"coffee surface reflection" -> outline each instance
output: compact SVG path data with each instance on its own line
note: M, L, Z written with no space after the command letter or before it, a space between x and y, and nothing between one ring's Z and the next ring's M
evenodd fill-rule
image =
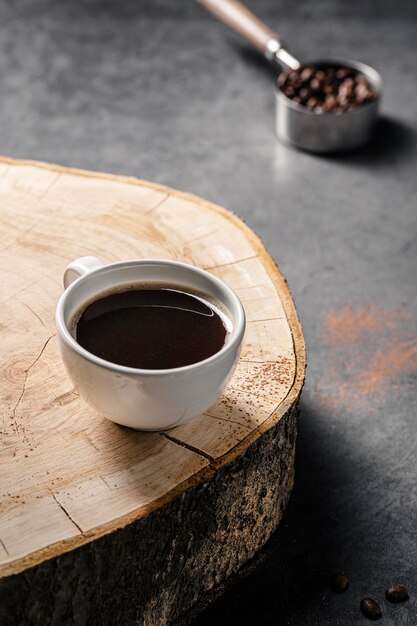
M103 294L84 308L74 319L73 332L76 341L89 352L107 361L128 367L153 370L183 367L206 359L221 350L227 340L231 323L227 316L216 303L203 294L186 292L176 285L154 285L142 287L133 286L122 291Z

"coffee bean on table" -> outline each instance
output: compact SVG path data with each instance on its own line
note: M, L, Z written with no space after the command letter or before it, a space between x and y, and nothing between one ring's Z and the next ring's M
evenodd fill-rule
M331 581L331 586L332 590L338 593L342 593L346 591L349 586L349 580L347 576L343 573L339 572L334 575Z
M382 615L381 610L377 602L370 598L363 598L360 603L360 608L364 616L371 620L375 620L380 619Z
M409 599L408 591L405 587L401 585L396 584L386 588L385 595L388 601L392 603L398 603L403 602Z

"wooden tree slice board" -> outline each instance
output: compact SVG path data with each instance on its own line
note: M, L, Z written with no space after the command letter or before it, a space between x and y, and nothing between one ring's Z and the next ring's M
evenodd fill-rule
M143 181L3 158L0 162L0 385L1 389L0 508L0 623L167 625L196 602L207 591L240 568L264 544L278 524L292 489L297 405L304 377L305 355L302 333L286 282L258 239L236 216L197 197ZM74 258L92 254L107 263L132 258L165 258L184 261L206 269L232 285L241 298L247 314L247 330L237 371L221 399L206 414L164 433L143 433L119 427L94 412L71 386L60 359L54 325L54 309L61 293L64 267Z

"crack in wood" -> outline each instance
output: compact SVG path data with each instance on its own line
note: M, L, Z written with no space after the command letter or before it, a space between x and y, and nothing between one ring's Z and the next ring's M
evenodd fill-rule
M0 544L3 548L7 555L10 556L10 554L4 542L1 538L0 536Z
M62 174L61 172L58 172L56 176L46 189L45 189L39 197L40 200L45 198L46 196L52 189L56 184L60 178L61 178Z
M18 399L12 411L13 424L15 428L16 433L21 437L20 429L16 417L17 417L16 413L19 406L23 398L24 394L26 390L26 385L28 377L29 372L31 369L38 361L41 357L51 339L56 336L56 332L45 341L41 350L38 355L28 368L24 372L24 376L22 385L22 389ZM23 439L27 439L26 435Z
M206 270L211 270L224 267L229 267L236 264L241 263L248 260L258 258L258 255L255 254L248 257L237 259L233 261L229 261L229 262L211 266L204 266L205 271Z
M0 177L2 179L7 177L7 175L11 168L11 165L8 165L3 172L3 173Z
M29 305L22 301L23 300L18 299L23 305L33 313L33 316L34 314L45 328L46 326L42 319Z
M162 205L163 205L168 198L169 196L169 194L165 194L165 196L153 206L150 210L146 211L146 215L148 215L152 213L158 209Z
M284 319L286 320L286 317L284 313L283 315L279 317L275 317L259 319L247 320L247 325L256 323L272 321L276 321Z
M50 491L54 500L67 517L78 530L81 534L84 534L82 529L74 520L70 515L63 505L60 503L52 489L50 489Z
M112 487L108 484L104 477L100 474L99 477L102 481L108 488L111 491L113 491Z
M218 228L214 230L191 239L184 242L184 245L188 245L192 243L194 243L201 240L202 239L209 237L215 234L220 230Z
M216 468L210 464L215 461L215 458L193 446L171 435L169 435L165 432L159 432L160 435L182 447L187 449L204 458L209 461L210 467Z
M235 424L239 426L247 429L249 433L253 430L248 426L247 425L232 419L227 418L209 414L209 413L202 414L210 418L223 421L231 424Z

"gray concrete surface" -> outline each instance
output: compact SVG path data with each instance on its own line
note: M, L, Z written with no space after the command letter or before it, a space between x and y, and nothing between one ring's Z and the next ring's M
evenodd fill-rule
M367 149L354 154L329 158L313 156L280 145L274 135L273 71L233 35L192 2L160 0L137 2L13 0L0 4L0 153L137 176L197 193L238 213L262 238L288 280L304 328L309 363L300 416L296 486L283 523L255 563L224 595L193 620L193 626L276 626L331 626L366 623L358 608L360 599L367 594L381 601L384 625L409 626L417 624L417 396L416 286L417 278L416 144L417 128L417 12L415 2L303 0L250 0L249 6L283 34L300 57L349 56L376 66L386 84L381 122L375 140ZM390 606L382 599L385 587L396 580L409 587L411 600L403 606ZM334 595L328 588L329 575L341 569L349 575L352 584L344 596Z

